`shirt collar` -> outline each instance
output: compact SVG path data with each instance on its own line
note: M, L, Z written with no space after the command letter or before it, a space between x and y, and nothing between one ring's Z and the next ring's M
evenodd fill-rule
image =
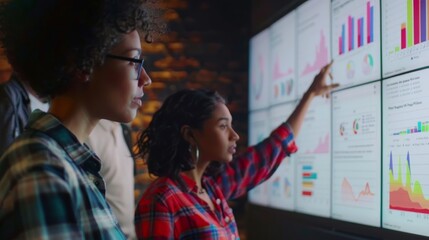
M183 181L183 184L179 184L179 187L182 188L182 191L190 193L190 192L194 192L196 193L198 192L198 188L196 182L191 178L182 172L179 175ZM203 174L201 182L202 181L203 188L207 189L209 185L208 179L206 175L204 175Z
M186 189L182 189L186 192L193 192L191 191L197 192L197 185L195 181L191 178L186 175L187 174L181 173L180 172L180 176L183 180L184 186L182 186Z
M101 168L101 164L99 159L92 150L88 149L90 148L84 144L81 144L73 133L68 130L57 118L52 115L48 113L43 112L39 110L36 110L31 113L27 127L29 129L42 132L50 137L55 140L76 163L84 169L89 171L93 173L98 173Z

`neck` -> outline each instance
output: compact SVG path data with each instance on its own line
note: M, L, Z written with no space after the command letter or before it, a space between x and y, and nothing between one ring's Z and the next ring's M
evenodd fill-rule
M82 103L76 100L76 97L66 95L56 96L53 100L52 98L50 109L49 108L49 112L61 121L63 125L67 128L76 136L80 143L85 142L92 130L95 126L99 119L95 119L91 117Z
M201 181L204 173L207 167L209 166L210 162L205 162L201 160L200 160L195 168L191 170L183 172L186 175L195 181L199 190L202 189L202 185Z

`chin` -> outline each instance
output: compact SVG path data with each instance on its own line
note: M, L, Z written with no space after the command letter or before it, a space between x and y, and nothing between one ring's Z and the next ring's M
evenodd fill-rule
M229 163L230 162L233 160L233 156L231 155L227 157L226 157L223 162Z
M112 121L124 123L128 123L132 121L136 116L136 110L130 110L132 111L121 112L123 113L113 115L109 118L108 119Z

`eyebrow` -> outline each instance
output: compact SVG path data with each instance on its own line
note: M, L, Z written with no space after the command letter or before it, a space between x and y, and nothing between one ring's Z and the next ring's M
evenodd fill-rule
M227 120L228 122L229 118L227 117L222 117L218 119L217 122L225 120Z
M142 52L143 51L139 48L132 48L130 49L124 50L122 53L124 54L129 52L136 51L137 51L140 56Z

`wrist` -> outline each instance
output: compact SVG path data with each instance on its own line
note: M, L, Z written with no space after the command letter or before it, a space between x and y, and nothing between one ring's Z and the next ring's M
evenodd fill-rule
M307 90L304 94L303 98L307 98L311 99L315 97L317 95L310 89L308 90Z

